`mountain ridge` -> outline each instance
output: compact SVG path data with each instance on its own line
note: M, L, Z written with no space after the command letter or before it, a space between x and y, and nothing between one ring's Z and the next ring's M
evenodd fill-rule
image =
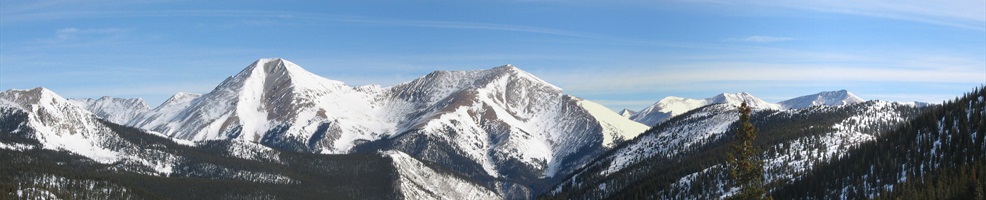
M825 91L814 94L801 96L775 103L768 102L754 96L746 92L734 93L721 93L715 96L703 99L692 99L673 96L669 96L662 99L650 106L639 111L630 117L633 120L648 125L652 126L683 113L706 105L719 103L737 106L746 100L752 109L765 109L782 110L799 109L814 106L835 106L848 105L866 101L844 89L835 91ZM923 105L916 102L915 105Z
M864 102L865 100L844 89L843 90L822 92L815 94L802 96L779 102L779 103L783 109L798 109L813 106L839 106Z
M87 98L77 99L67 99L71 102L95 114L101 118L117 124L125 124L137 116L152 109L143 101L145 100L138 98L132 98L128 99L122 98L117 98L106 96L96 99Z
M739 106L742 102L747 101L751 108L756 109L779 109L777 104L769 103L750 94L745 92L738 93L721 93L715 96L703 99L691 99L673 96L669 96L662 99L656 103L638 112L630 118L633 120L642 123L646 125L653 126L667 119L706 105L715 104L724 104L734 106Z

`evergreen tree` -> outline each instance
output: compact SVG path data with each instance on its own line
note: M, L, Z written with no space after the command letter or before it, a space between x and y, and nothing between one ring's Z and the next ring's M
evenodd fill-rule
M738 131L735 136L735 140L732 146L734 153L729 155L730 175L733 180L740 188L737 194L732 196L733 199L772 199L767 195L763 185L763 162L758 157L760 152L753 144L756 137L756 129L750 121L751 109L745 100L739 108L740 118L740 126Z

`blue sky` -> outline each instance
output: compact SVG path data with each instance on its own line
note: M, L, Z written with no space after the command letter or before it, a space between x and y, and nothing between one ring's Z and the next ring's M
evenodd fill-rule
M602 103L613 109L641 109L668 95L701 99L725 92L748 92L772 102L823 91L847 89L865 99L942 102L986 83L986 1L715 1L387 1L327 2L197 1L4 1L0 2L0 90L44 87L70 98L110 96L143 98L154 107L176 92L205 93L258 58L279 57L288 59L319 75L353 85L377 84L387 86L417 78L435 70L485 69L510 63L562 88L570 94Z

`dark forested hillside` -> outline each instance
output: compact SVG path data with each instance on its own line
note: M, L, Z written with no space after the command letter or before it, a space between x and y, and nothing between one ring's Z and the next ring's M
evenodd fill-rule
M897 129L885 133L875 141L865 143L851 150L846 157L835 158L830 162L810 171L805 177L775 191L774 196L780 199L809 198L826 199L836 198L945 199L983 199L986 179L986 143L986 110L986 92L982 87L970 93L930 109L915 119L899 125Z

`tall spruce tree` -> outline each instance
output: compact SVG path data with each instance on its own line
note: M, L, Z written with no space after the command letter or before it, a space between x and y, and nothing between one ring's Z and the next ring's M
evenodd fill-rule
M753 144L756 137L756 129L750 121L750 117L751 109L745 100L739 108L740 118L740 127L736 134L732 146L734 153L728 155L731 179L741 188L735 195L731 196L731 199L741 199L745 200L750 199L772 199L766 193L763 184L763 163L758 157L760 152Z

